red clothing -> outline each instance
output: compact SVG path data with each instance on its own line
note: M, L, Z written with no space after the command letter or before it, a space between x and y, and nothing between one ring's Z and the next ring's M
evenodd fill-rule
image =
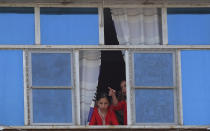
M115 115L114 110L113 112L111 108L109 108L107 113L106 116L105 121L105 125L119 125L119 124ZM98 112L98 110L95 106L94 109L89 125L103 125L102 119L101 118Z
M124 111L123 112L124 121L124 125L127 125L127 104L125 100L119 102L118 103L116 106L113 106L113 110L119 111L120 110Z

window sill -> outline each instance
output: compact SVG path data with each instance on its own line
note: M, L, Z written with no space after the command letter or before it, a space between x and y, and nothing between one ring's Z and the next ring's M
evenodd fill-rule
M126 129L135 130L146 130L144 129L153 130L174 130L178 129L185 130L210 130L210 126L179 126L175 125L167 126L160 126L162 125L156 126L125 126L119 125L121 126L0 126L0 130L35 130L47 130L51 129L56 130L64 129L81 130L100 130L98 129L107 130L111 130L109 129L116 130L128 130Z

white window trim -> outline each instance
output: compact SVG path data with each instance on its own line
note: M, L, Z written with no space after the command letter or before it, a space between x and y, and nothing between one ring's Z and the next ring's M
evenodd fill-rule
M79 72L79 66L80 68L79 63L79 50L74 50L73 52L74 60L73 58L74 64L74 76L73 80L74 78L75 88L75 108L73 107L74 108L76 113L75 118L76 119L75 122L76 125L80 125L80 117L81 119L80 114L80 81L79 77L80 79Z
M40 7L34 7L35 22L35 43L36 45L40 45L41 43L41 38L40 23Z
M167 17L167 8L161 8L161 15L162 21L161 26L162 24L161 28L162 26L162 44L164 45L168 45L168 32Z
M181 50L176 50L176 74L177 72L176 76L178 77L176 77L177 83L176 81L177 85L177 97L178 95L177 99L178 113L178 123L179 125L183 125L183 110L182 95L182 83L181 68Z
M29 105L28 97L29 99L28 94L28 66L27 61L28 57L28 53L25 49L23 52L23 70L24 86L24 125L29 125L29 110L28 103Z
M127 104L126 102L127 106L127 125L131 125L133 124L132 119L133 119L132 116L133 116L132 113L132 109L131 104L132 100L131 95L131 85L130 70L130 61L129 52L127 49L125 52L125 64L126 80L126 97L127 101L126 99Z
M103 4L102 6L98 8L98 12L99 22L99 45L104 45L105 41L104 36L104 11Z
M210 45L128 45L130 46L126 45L8 45L8 43L6 44L1 44L0 46L0 50L8 49L10 50L14 50L18 49L22 50L27 49L34 50L38 49L55 50L62 50L64 51L68 49L71 50L76 50L74 49L83 50L134 50L136 49L144 51L153 50L157 50L155 51L161 50L159 51L172 50L208 50L210 49Z

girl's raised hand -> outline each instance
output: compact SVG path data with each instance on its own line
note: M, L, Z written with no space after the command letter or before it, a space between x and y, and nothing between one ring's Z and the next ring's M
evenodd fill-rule
M111 96L115 95L116 91L110 87L108 87L109 91L109 96Z

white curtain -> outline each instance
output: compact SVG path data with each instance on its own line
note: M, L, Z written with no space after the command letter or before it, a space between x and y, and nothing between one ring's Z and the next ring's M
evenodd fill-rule
M89 111L92 100L94 97L96 91L96 87L98 83L99 70L101 62L100 58L101 56L101 55L100 51L81 51L80 54L80 82L81 106L81 124L86 125L87 123Z
M157 8L128 8L113 8L112 10L111 8L112 15L112 19L113 19L117 35L118 40L120 44L137 45L156 45L160 44L160 21Z

